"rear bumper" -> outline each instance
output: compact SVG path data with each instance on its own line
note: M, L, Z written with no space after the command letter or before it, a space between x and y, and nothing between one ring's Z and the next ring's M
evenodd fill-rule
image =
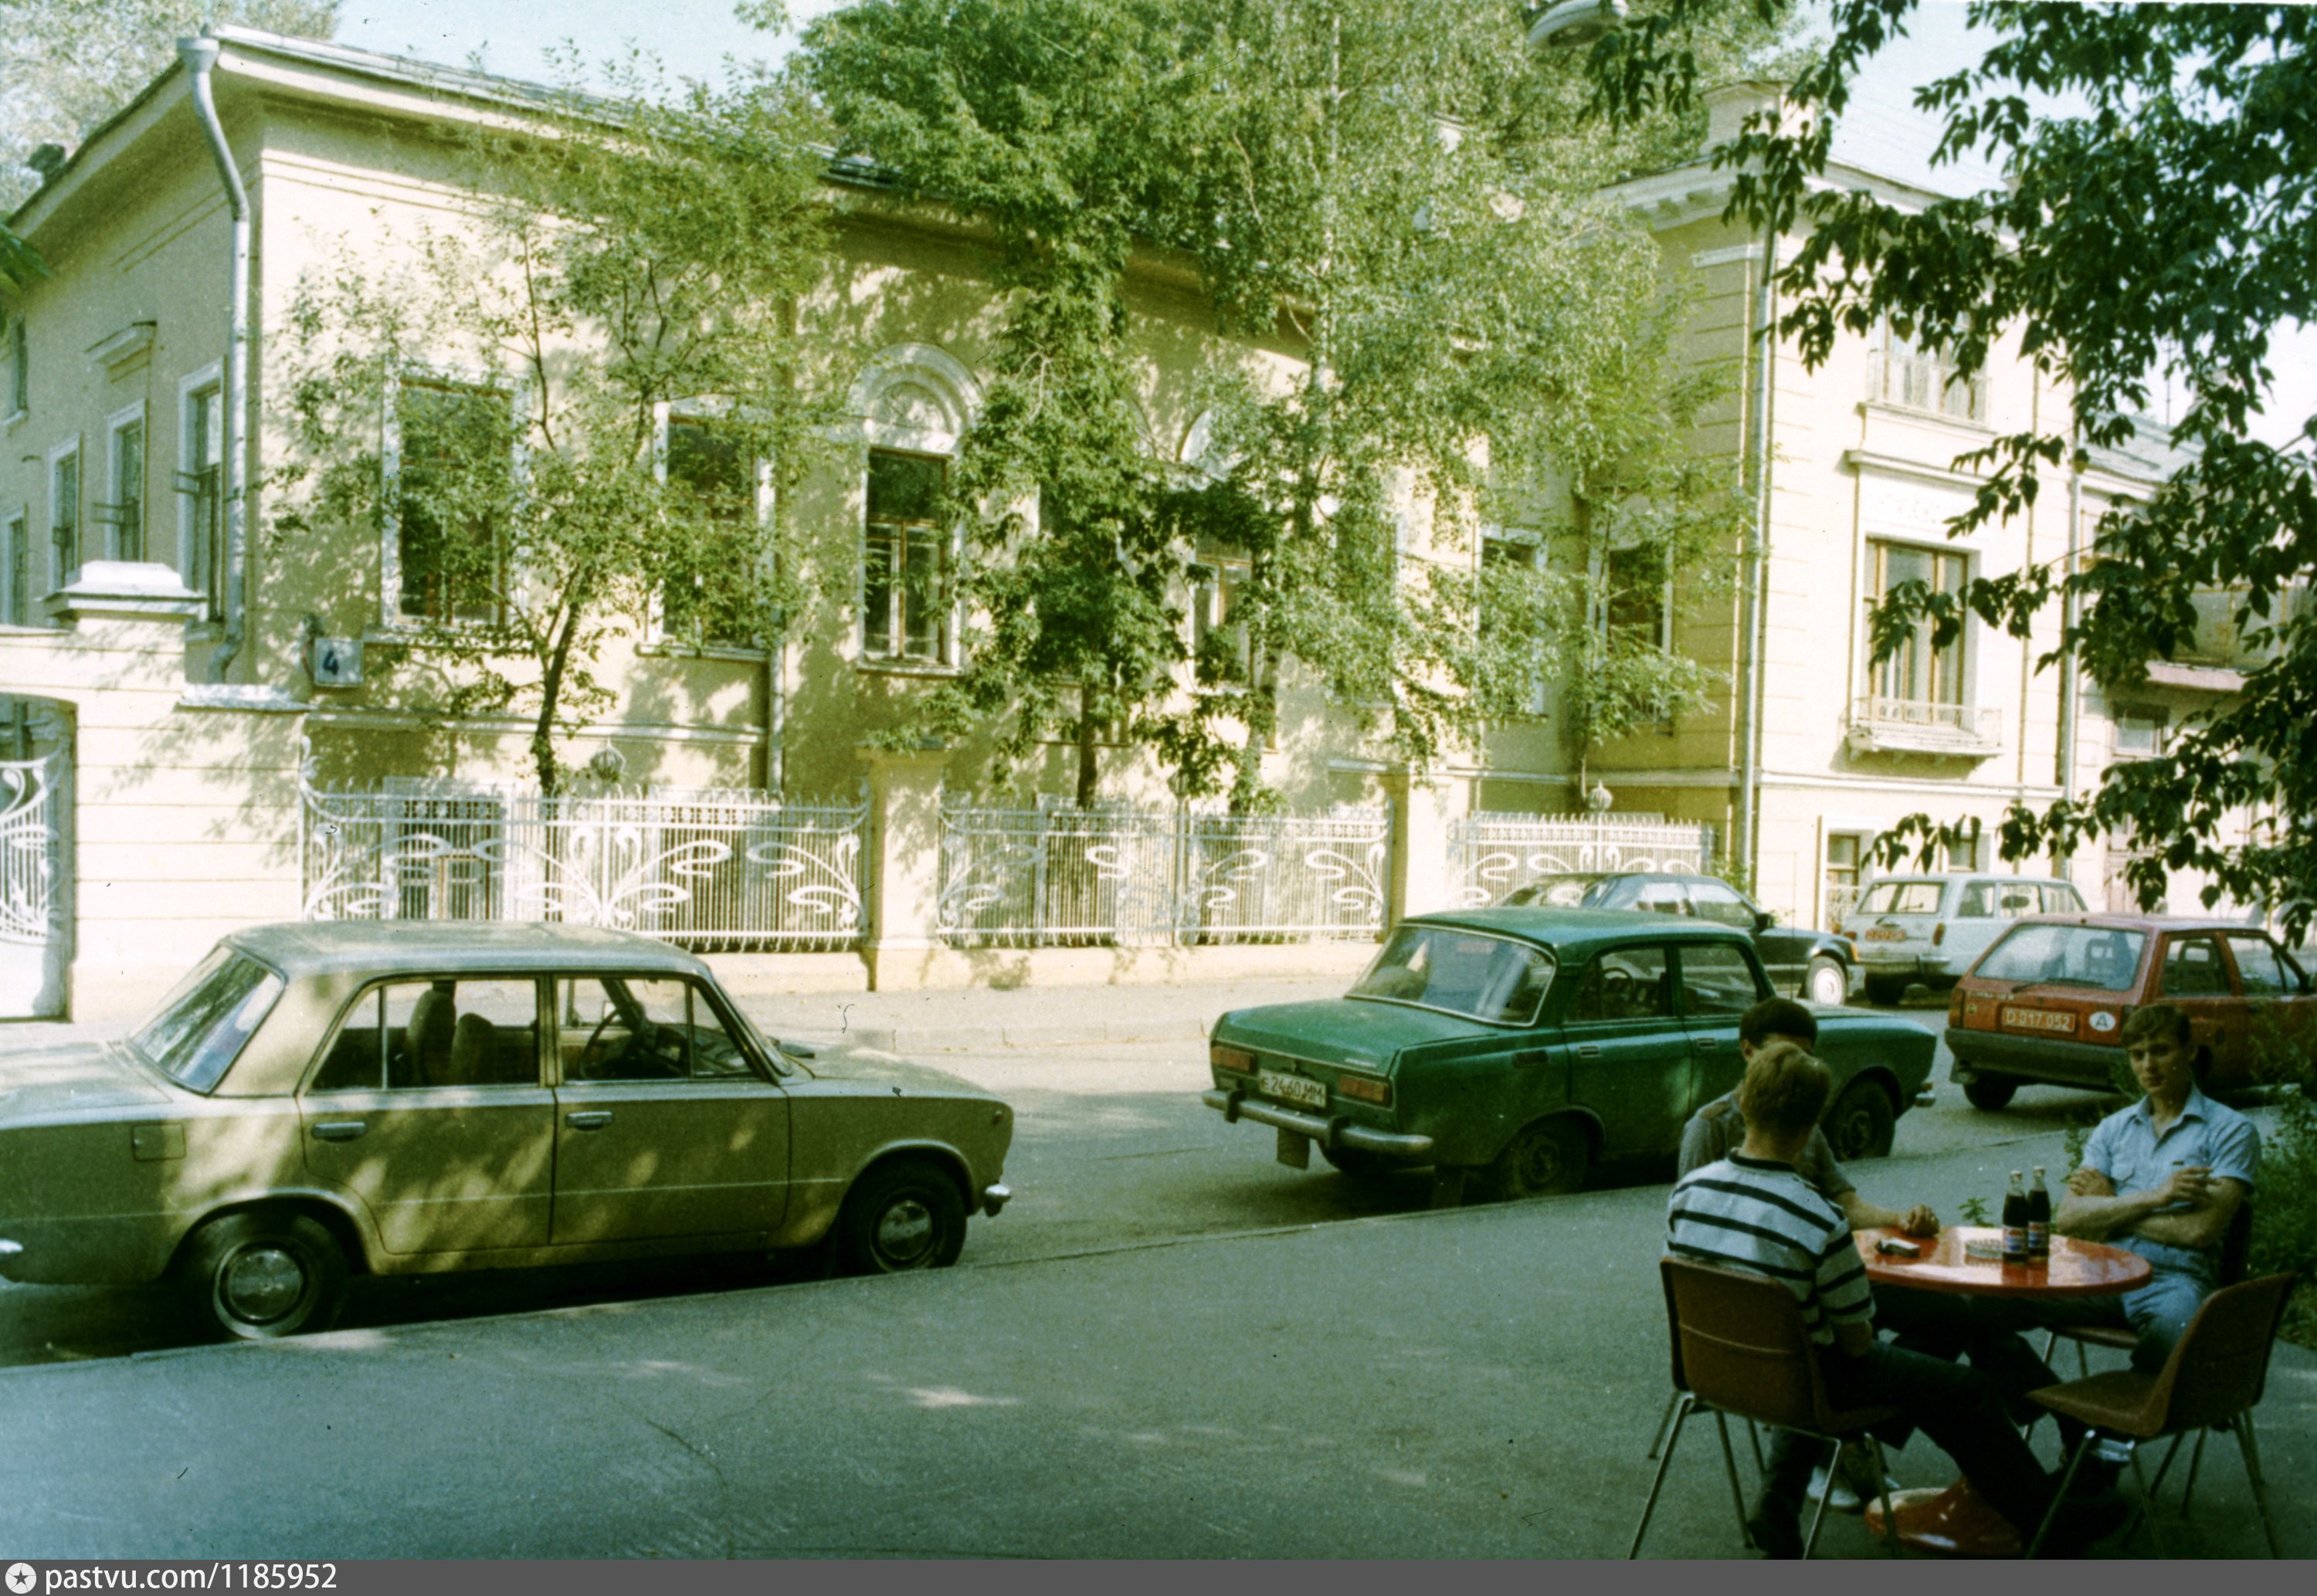
M2052 1083L2104 1089L2110 1084L2111 1065L2125 1056L2121 1048L2058 1039L2026 1037L1949 1027L1944 1034L1954 1060L1949 1079L1965 1084L1982 1072Z
M1864 976L1876 978L1903 977L1928 982L1950 980L1958 977L1953 960L1942 954L1920 955L1908 954L1879 958L1868 949L1873 945L1862 944L1859 968Z
M980 1204L983 1213L989 1217L996 1217L1010 1199L1012 1194L1009 1188L1002 1183L992 1183L983 1189L980 1194Z
M1258 1100L1249 1101L1244 1088L1214 1088L1202 1093L1203 1103L1223 1113L1228 1122L1244 1119L1308 1137L1326 1147L1346 1148L1418 1162L1432 1158L1435 1140L1427 1136L1386 1132L1355 1124L1343 1116L1328 1117Z

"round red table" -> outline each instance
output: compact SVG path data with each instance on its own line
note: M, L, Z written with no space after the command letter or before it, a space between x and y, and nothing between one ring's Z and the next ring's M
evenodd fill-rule
M2078 1297L2120 1294L2147 1280L2152 1268L2144 1259L2123 1249L2054 1235L2049 1260L2021 1265L1970 1256L1970 1244L1999 1244L1999 1228L1955 1226L1931 1239L1909 1238L1892 1229L1858 1231L1853 1237L1868 1277L1874 1283L1966 1295L2045 1297ZM1890 1495L1900 1542L1918 1549L1956 1556L1991 1557L2017 1556L2023 1549L2012 1526L1989 1506L1966 1480L1959 1478L1949 1487L1894 1492ZM1921 1251L1917 1258L1880 1250L1884 1241L1910 1241ZM1881 1535L1881 1504L1874 1501L1865 1508L1869 1529Z

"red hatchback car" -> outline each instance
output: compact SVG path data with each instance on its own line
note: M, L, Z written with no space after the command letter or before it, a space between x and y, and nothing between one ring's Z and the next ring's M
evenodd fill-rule
M2317 1021L2317 995L2308 976L2261 927L2219 920L2135 914L2048 914L2020 920L1976 961L1951 994L1946 1038L1954 1060L1950 1077L1975 1107L1993 1110L2006 1106L2020 1084L2032 1082L2107 1090L2112 1065L2123 1059L2122 1021L2137 1005L2162 1000L2190 1015L2202 1084L2223 1090L2256 1081L2260 1046L2273 1035L2290 1036Z

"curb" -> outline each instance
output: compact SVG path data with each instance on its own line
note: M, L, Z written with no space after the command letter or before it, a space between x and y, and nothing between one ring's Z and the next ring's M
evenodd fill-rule
M1207 1021L1178 1018L1154 1018L1146 1020L1063 1024L953 1027L927 1030L872 1026L852 1027L841 1031L787 1028L782 1033L801 1042L832 1044L849 1043L894 1053L932 1053L1135 1042L1203 1041L1207 1034Z

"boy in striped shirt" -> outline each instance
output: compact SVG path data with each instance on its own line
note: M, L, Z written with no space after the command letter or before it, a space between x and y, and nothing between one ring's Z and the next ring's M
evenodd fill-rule
M1901 1422L1876 1433L1893 1446L1919 1427L1949 1455L2025 1542L2033 1536L2052 1500L2056 1485L2006 1420L1994 1388L1980 1371L1882 1343L1874 1335L1872 1296L1844 1214L1804 1180L1796 1167L1825 1109L1833 1083L1825 1065L1792 1043L1776 1043L1756 1053L1737 1094L1748 1132L1737 1151L1680 1179L1669 1200L1667 1246L1675 1255L1777 1279L1794 1293L1814 1345L1829 1400L1839 1409L1886 1405L1899 1410ZM1819 1446L1780 1431L1773 1436L1763 1493L1747 1525L1756 1545L1773 1558L1801 1556L1800 1511ZM2046 1545L2071 1551L2122 1522L2123 1503L2113 1500L2068 1504Z

